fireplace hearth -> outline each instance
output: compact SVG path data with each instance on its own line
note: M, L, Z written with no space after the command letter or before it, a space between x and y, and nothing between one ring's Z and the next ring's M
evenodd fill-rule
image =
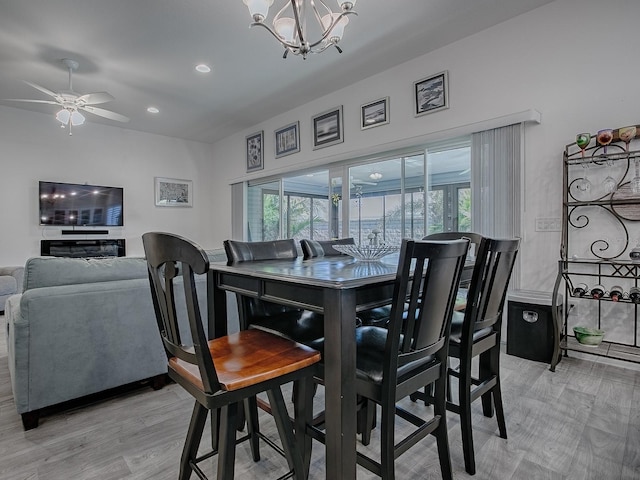
M48 256L78 258L113 257L120 257L125 256L125 239L83 239L81 240L41 240L41 256Z

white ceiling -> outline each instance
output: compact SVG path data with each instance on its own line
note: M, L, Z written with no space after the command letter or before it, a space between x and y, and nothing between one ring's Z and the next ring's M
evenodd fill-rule
M211 143L307 102L547 3L553 0L362 0L356 4L357 17L352 16L341 45L344 53L340 54L334 49L303 59L294 55L282 60L282 47L262 28L249 29L250 17L242 0L1 0L0 5L0 105L53 114L57 110L54 105L7 102L7 98L48 99L45 95L22 81L27 80L55 91L67 89L67 69L59 62L63 58L71 58L81 63L73 81L74 91L81 93L108 91L116 100L100 106L127 116L132 120L125 124L87 114L88 121L124 127L146 132ZM213 69L209 75L195 72L195 64L209 63ZM158 107L161 113L152 115L145 111L151 105ZM325 0L328 6L336 6L335 0ZM284 2L276 0L273 11Z

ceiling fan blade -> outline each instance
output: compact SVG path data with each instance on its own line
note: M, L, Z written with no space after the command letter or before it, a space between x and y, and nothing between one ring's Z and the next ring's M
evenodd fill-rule
M125 116L111 111L96 107L86 105L78 108L85 111L86 111L95 115L110 119L122 122L128 122L129 118Z
M58 95L57 93L50 90L46 88L31 82L25 80L24 82L36 89L48 95L53 97L57 97Z
M59 103L54 101L49 100L45 100L25 99L5 99L3 100L10 101L24 102L35 103L41 103L48 104L59 105Z
M359 180L352 180L352 184L357 185L366 185L377 186L378 183L376 182L365 181Z
M84 102L85 105L91 105L105 103L111 101L115 99L112 95L107 92L94 92L96 93L91 93L79 96L77 100L79 102Z

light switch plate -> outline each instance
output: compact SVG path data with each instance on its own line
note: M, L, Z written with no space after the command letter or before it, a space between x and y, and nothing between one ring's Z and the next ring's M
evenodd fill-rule
M535 231L539 231L556 232L561 231L561 219L553 217L554 218L536 218Z

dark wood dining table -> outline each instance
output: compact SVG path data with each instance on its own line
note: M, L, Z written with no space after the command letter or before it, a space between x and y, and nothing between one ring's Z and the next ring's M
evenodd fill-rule
M325 330L325 350L323 360L325 368L326 479L348 480L356 478L356 456L355 321L358 312L391 303L398 258L396 253L375 262L362 262L346 256L334 257L322 257L305 260L301 258L244 262L228 265L224 263L211 263L208 280L209 296L209 328L216 336L227 334L227 324L225 291L230 291L272 302L302 308L324 314Z

